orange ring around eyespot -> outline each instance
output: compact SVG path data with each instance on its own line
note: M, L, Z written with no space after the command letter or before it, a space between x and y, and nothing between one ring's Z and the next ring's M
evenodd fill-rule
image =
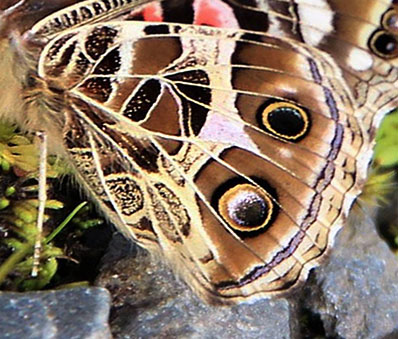
M262 122L265 127L271 132L277 136L282 137L280 138L291 140L295 140L299 138L304 135L307 131L309 126L309 118L307 113L303 109L296 105L292 103L286 102L275 102L268 105L264 110L262 114ZM286 107L292 108L299 112L300 116L304 121L304 126L301 132L293 136L284 135L274 130L271 126L268 120L268 115L278 108L284 108Z
M273 203L270 197L264 189L255 186L251 184L239 184L227 190L219 199L218 204L218 208L219 212L225 221L234 229L240 231L246 232L250 232L257 231L265 227L269 222L272 216L273 212ZM240 194L245 190L249 192L254 193L262 198L268 209L267 214L264 221L260 225L252 227L253 226L243 226L235 222L230 215L229 207L232 200L236 198L238 194Z

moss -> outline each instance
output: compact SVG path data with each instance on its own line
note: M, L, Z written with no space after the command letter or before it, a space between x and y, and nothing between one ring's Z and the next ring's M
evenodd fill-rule
M377 134L374 158L370 175L360 199L368 205L380 207L377 219L378 228L380 233L392 249L398 253L398 213L397 209L398 199L398 126L398 110L387 115L382 122Z
M66 222L60 223L60 219L65 216L65 209L71 210L71 206L64 207L65 203L57 197L65 195L57 193L57 184L68 171L66 166L59 159L52 157L48 158L47 189L49 198L45 205L45 226L43 230L38 273L37 277L32 277L34 245L38 234L36 225L38 204L38 186L36 178L38 173L38 161L39 157L37 145L33 142L34 138L20 133L14 127L0 122L0 218L1 222L0 235L0 284L2 289L24 291L42 289L49 285L58 272L60 259L75 260L69 255L70 249L65 244L66 237L57 242L57 236L66 226L69 222L72 226L69 231L76 238L81 237L87 228L97 226L103 223L101 219L89 216L90 209L82 205L65 218ZM71 220L76 214L80 214L75 219ZM62 284L62 279L57 280Z
M392 168L398 166L398 109L385 117L378 131L376 138L376 142L374 158L374 167Z

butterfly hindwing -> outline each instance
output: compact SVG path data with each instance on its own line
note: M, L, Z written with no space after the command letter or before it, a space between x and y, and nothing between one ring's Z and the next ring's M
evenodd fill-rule
M357 192L354 174L357 155L361 149L363 131L353 115L353 102L343 83L338 80L340 71L329 57L312 48L262 34L246 35L239 31L181 25L116 22L92 25L62 34L48 44L42 54L39 67L41 77L67 85L72 117L77 116L81 127L93 135L91 143L86 133L67 137L66 144L75 166L103 209L109 209L108 215L114 215L115 222L141 244L150 248L157 245L204 297L211 300L237 301L244 297L266 295L280 292L302 280L327 250ZM154 46L163 46L167 53L153 55ZM294 119L294 125L278 123L278 119ZM65 130L80 130L76 126L66 125ZM130 203L121 203L121 193ZM93 152L97 153L99 161L95 164ZM84 152L91 152L91 156L81 157Z
M46 129L55 147L73 166L78 180L106 216L127 236L157 255L165 258L206 301L221 303L233 303L284 293L306 278L310 269L320 263L330 248L365 180L376 126L383 114L397 104L396 23L396 1L387 1L293 0L200 0L162 1L132 0L58 0L51 5L62 9L45 17L29 28L0 25L0 37L9 36L7 56L16 55L19 84L13 83L23 107L15 119L28 129ZM28 0L0 14L6 22L16 22L34 8L31 19L35 21L54 7L38 7L37 0Z

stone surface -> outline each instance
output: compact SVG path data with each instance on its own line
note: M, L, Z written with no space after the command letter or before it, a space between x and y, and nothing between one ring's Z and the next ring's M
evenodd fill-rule
M185 284L177 279L169 269L120 235L115 235L108 252L103 261L97 283L109 289L113 298L110 320L111 330L115 338L286 338L312 338L316 337L343 338L376 338L391 339L398 338L398 259L380 238L370 218L363 220L351 220L339 235L328 262L312 272L308 283L287 299L263 300L252 304L229 307L217 307L207 306L197 299ZM109 307L109 295L102 289L81 288L77 289L18 294L14 293L0 293L0 338L107 338L111 336L107 323Z
M114 298L113 303L114 307L111 316L111 322L112 332L115 338L257 338L295 338L298 331L298 317L290 315L296 311L286 299L268 300L263 300L251 305L242 305L231 307L216 307L203 304L184 283L178 281L170 270L148 255L143 250L139 250L120 236L116 236L112 241L110 253L104 259L103 271L97 282L101 286L108 288Z
M327 336L346 338L382 338L387 337L398 338L398 259L380 238L371 219L367 218L359 221L352 218L348 224L338 236L337 243L327 264L316 269L311 283L305 285L300 304L320 316Z
M360 220L351 220L338 236L335 247L326 263L312 272L308 283L301 289L297 290L287 299L264 300L248 305L242 305L231 307L214 307L205 305L195 297L185 284L177 280L170 270L120 235L116 235L104 260L97 284L109 289L113 298L113 309L111 313L111 327L114 338L168 338L312 338L316 336L335 338L398 338L398 259L379 236L370 218L360 218Z
M105 290L100 288L75 288L53 291L18 293L4 292L0 294L0 334L1 338L17 339L26 338L32 339L39 338L63 339L86 338L106 339L111 337L108 323L108 319L110 303L109 293Z

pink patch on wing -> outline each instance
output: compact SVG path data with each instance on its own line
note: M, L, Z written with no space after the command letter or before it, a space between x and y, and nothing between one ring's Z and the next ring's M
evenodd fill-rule
M151 3L147 5L146 5L142 11L142 14L145 21L158 22L163 22L163 13L161 5L158 3Z
M239 24L237 20L231 7L226 4L220 0L195 0L193 5L195 13L194 18L194 24L201 25L207 25L216 27L233 28L239 28Z

